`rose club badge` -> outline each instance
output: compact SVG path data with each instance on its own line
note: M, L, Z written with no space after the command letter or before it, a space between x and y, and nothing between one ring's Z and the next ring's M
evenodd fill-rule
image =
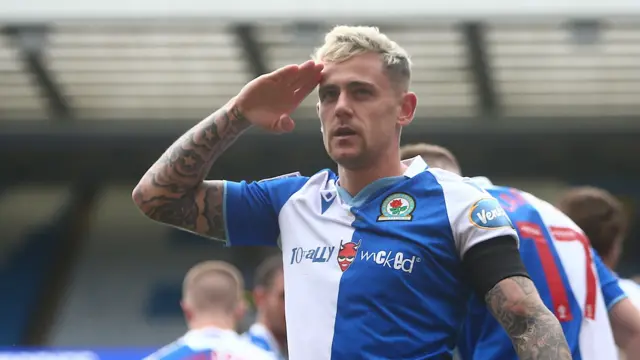
M381 205L381 215L376 219L379 221L412 221L412 214L415 209L415 200L409 195L405 193L393 193L384 199Z

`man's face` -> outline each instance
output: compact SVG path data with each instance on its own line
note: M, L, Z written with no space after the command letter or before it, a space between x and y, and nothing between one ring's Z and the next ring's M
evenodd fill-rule
M285 312L284 295L284 279L283 272L280 271L274 275L273 282L269 288L263 288L259 290L259 294L256 298L256 305L258 309L266 318L271 331L278 336L285 336L286 334Z
M393 83L385 71L382 60L378 54L368 53L359 55L341 63L325 63L322 80L319 87L319 96L318 111L323 131L324 145L330 157L338 164L351 169L361 168L371 164L381 154L393 147L398 147L399 129L411 121L416 103L414 94L399 90L398 85Z

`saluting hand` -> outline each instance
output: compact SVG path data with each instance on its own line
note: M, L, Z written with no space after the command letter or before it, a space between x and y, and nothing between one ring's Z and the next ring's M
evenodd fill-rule
M253 124L273 133L284 133L293 131L295 124L290 115L311 92L318 84L321 78L321 72L324 66L311 60L299 65L288 65L269 73L256 78L244 86L240 92L233 100L234 104L244 116Z

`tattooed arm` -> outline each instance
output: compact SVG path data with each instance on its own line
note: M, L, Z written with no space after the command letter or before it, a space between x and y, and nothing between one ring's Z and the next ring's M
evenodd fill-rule
M225 239L223 212L223 181L204 181L213 163L236 139L243 131L250 127L250 123L233 104L212 114L190 130L175 142L145 174L133 191L133 199L137 206L151 219L209 237L219 239Z
M485 295L487 305L494 316L498 320L509 336L520 359L532 360L537 359L554 359L563 360L572 358L564 333L558 320L542 301L532 281L526 277L516 276L502 280Z

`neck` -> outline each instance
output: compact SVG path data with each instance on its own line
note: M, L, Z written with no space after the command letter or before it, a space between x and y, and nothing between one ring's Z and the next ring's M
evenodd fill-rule
M266 328L271 336L275 341L281 351L287 351L287 341L285 333L278 333L273 331L271 326L266 318L263 314L259 313L256 320L257 323L260 324Z
M614 271L616 266L617 265L615 261L614 261L609 257L605 257L602 259L604 264L612 271Z
M369 166L357 169L348 169L342 166L338 165L338 172L340 180L340 186L348 192L353 197L368 185L377 180L382 178L402 175L407 167L400 162L398 151L384 152L374 163Z
M235 331L235 321L227 316L223 316L219 317L199 317L195 318L188 323L188 328L191 330L198 330L206 328L216 328L222 330L231 330Z

